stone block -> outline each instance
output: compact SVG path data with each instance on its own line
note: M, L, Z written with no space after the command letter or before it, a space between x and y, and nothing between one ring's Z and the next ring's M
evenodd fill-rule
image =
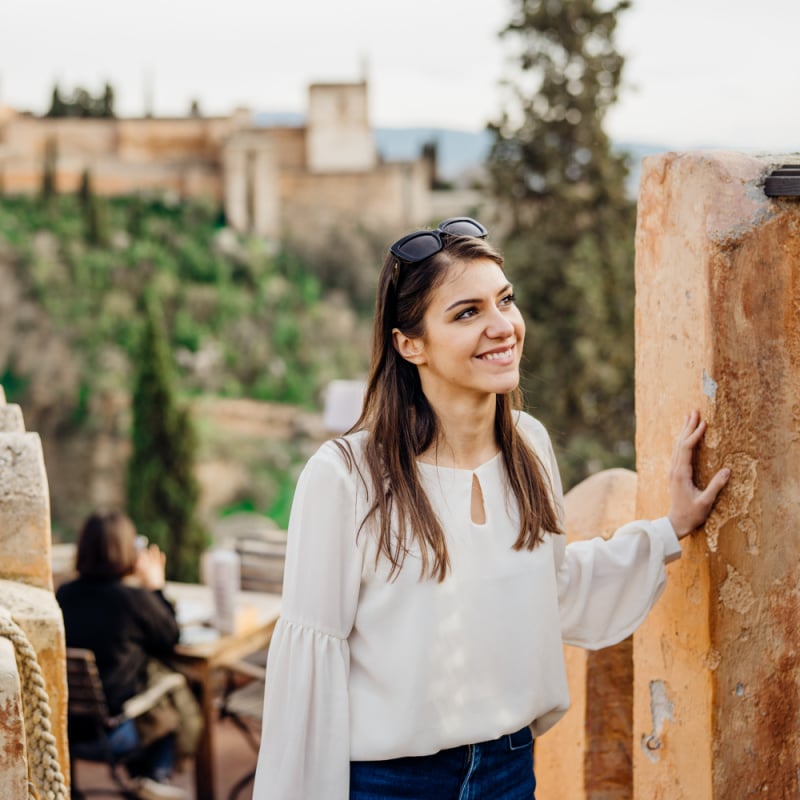
M50 721L51 731L55 739L62 772L66 778L69 774L69 763L67 733L67 692L65 639L62 613L52 592L47 590L11 581L0 580L0 607L7 609L13 620L23 631L36 653L49 699L51 714ZM0 692L0 704L4 704L6 696ZM0 791L0 797L5 799L6 795ZM0 638L0 642L8 641Z
M0 796L6 800L28 800L27 785L27 760L25 752L25 734L20 679L13 644L8 640L0 636Z
M537 789L543 797L566 798L573 800L631 800L633 787L631 758L633 702L632 643L630 638L615 646L592 652L566 645L565 656L571 701L570 709L561 721L535 743ZM568 543L598 536L608 537L619 527L635 517L637 473L622 469L611 469L592 475L565 494L566 535Z
M52 589L50 512L48 483L44 463L41 442L38 434L21 432L0 432L0 555L0 578L18 580L41 588Z
M25 432L25 427L22 412L19 406L15 404L5 404L0 397L0 432Z
M667 153L644 159L639 198L636 240L636 315L637 517L662 515L668 504L666 480L673 442L685 414L697 407L710 424L696 458L697 481L702 485L724 464L732 468L732 477L702 531L685 543L683 559L672 567L665 595L635 636L634 757L635 797L651 800L724 800L750 796L784 798L800 796L800 651L796 640L800 607L800 411L800 207L796 200L767 199L762 188L765 177L776 165L800 161L796 156L757 157L725 152Z

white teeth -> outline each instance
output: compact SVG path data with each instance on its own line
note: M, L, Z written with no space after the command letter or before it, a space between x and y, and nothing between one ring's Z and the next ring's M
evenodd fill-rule
M511 348L507 349L507 350L495 353L487 353L479 357L485 360L490 360L507 359L511 354Z

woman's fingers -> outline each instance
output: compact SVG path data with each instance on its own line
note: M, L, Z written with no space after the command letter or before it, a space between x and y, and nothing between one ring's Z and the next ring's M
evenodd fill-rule
M727 468L723 468L716 473L709 482L705 489L701 492L700 497L707 504L709 509L713 504L718 494L728 481L730 476L730 470Z
M686 436L683 444L691 449L701 440L708 424L703 420L699 420L695 425L694 429L689 431Z
M685 419L683 427L676 439L669 482L670 500L669 517L677 534L681 538L702 525L707 517L719 493L730 477L730 469L720 469L702 490L696 486L694 479L693 458L694 452L707 427L697 410L693 410Z
M699 418L699 414L696 410L686 417L685 416L683 427L676 438L673 453L673 459L684 458L691 451L703 435L707 424Z

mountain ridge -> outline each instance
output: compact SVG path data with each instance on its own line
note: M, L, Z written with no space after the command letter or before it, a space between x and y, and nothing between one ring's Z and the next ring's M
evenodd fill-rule
M437 144L437 165L440 178L447 181L455 181L461 176L481 166L487 157L491 148L492 134L489 130L473 131L430 126L388 127L383 126L374 128L377 149L382 159L389 161L412 160L418 158L424 145L432 143ZM674 149L658 143L620 141L611 143L615 151L628 153L630 171L629 184L634 190L638 183L642 157ZM257 125L299 127L305 123L305 114L298 112L259 112L253 116Z

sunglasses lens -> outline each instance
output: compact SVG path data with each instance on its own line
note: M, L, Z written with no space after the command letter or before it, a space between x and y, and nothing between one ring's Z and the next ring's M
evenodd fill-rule
M416 263L430 257L442 249L442 243L437 231L419 231L403 238L391 246L391 253L400 260L409 263Z
M439 226L439 231L452 235L461 235L482 238L488 235L488 231L482 224L471 218L465 217L453 218L443 221Z

